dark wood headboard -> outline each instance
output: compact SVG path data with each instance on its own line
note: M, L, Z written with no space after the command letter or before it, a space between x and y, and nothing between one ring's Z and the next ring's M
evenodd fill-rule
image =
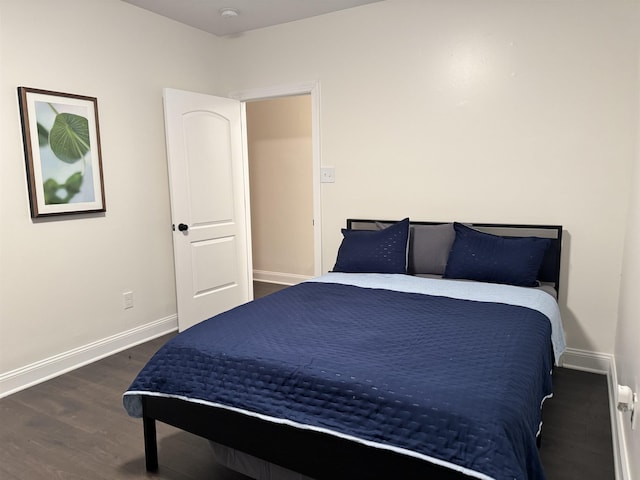
M490 223L460 222L481 232L510 237L528 237L532 236L551 239L551 244L544 257L538 276L538 280L543 283L552 284L558 295L560 290L560 282L562 237L563 227L558 225L505 224ZM376 230L378 224L392 224L398 220L394 220L347 219L347 229ZM411 225L440 225L452 222L410 221Z

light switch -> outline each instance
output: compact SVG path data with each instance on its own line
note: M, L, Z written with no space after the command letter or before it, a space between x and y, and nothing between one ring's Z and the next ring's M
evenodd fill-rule
M335 181L335 168L333 167L322 167L321 170L321 183L334 183Z

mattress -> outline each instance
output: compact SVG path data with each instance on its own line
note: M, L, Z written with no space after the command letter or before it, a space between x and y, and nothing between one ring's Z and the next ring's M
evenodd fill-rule
M421 279L400 275L330 274L248 303L196 325L172 339L150 360L124 395L124 405L131 416L142 416L141 395L172 397L236 411L270 421L322 432L443 465L476 478L514 479L545 478L535 443L541 424L541 404L551 393L552 358L562 353L563 338L559 315L543 297L531 300L530 289L497 285L479 293L466 282ZM552 347L551 339L559 328L561 341Z

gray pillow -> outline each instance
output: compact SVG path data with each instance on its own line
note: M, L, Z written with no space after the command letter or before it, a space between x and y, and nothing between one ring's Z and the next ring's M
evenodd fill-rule
M443 275L447 264L447 260L455 238L455 233L452 222L438 225L412 225L410 229L409 252L409 264L408 273L413 274L428 274Z

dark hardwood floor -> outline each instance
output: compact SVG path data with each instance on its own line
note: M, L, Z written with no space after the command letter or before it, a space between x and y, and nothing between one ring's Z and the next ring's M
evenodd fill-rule
M613 480L615 476L607 381L607 376L562 368L558 368L553 372L554 396L545 402L543 412L543 433L540 454L549 480L594 479Z
M287 287L287 285L273 283L253 281L254 298L259 298L268 294L273 293Z
M159 472L153 476L145 471L141 420L128 417L122 406L122 394L147 360L171 335L132 348L0 400L0 480L60 479L83 480L145 479L196 480L244 480L248 478L216 463L206 440L163 424L158 424ZM545 403L543 436L541 453L548 480L601 480L614 479L614 470L606 377L599 375L560 368L554 372L555 395Z
M184 480L199 479L238 480L247 478L216 464L206 441L163 424L158 424L158 444L160 460L160 473L155 477L147 474L145 470L141 420L128 417L122 406L122 395L137 373L153 354L171 336L165 336L104 359L0 400L0 479L5 480L58 479L99 480L156 478L161 479Z

